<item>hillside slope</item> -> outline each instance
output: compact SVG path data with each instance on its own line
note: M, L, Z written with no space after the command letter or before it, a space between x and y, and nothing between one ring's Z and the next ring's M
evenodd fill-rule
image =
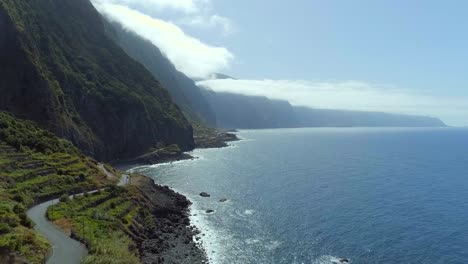
M55 137L49 132L41 129L31 122L17 119L9 114L0 111L0 263L43 263L49 252L50 246L48 242L33 229L33 224L26 214L26 209L37 203L66 194L77 193L115 184L117 179L109 179L106 174L101 171L96 161L83 155L68 141Z
M216 126L216 118L215 114L201 92L199 87L194 82L194 81L181 72L177 70L173 64L165 57L159 49L149 41L144 39L132 32L123 29L121 25L117 23L109 23L109 34L124 51L137 61L144 65L153 75L169 92L174 100L181 108L186 115L190 120L212 126Z
M23 118L32 120L61 137L68 139L85 152L97 158L106 160L132 157L143 153L149 148L158 144L178 144L184 151L194 147L192 128L178 107L172 101L168 93L143 66L132 59L107 36L102 17L88 0L1 0L0 5L0 83L0 110L7 110Z

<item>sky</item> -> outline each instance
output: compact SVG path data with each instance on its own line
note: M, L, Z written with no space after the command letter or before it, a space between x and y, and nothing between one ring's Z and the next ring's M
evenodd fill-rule
M243 0L92 0L97 9L106 16L154 43L174 64L178 69L193 78L207 78L211 73L219 72L233 76L237 80L209 80L198 83L215 91L225 91L250 95L262 95L274 99L288 100L293 104L320 108L374 111L435 116L453 126L468 126L468 75L464 73L468 67L468 38L465 32L468 25L468 2L461 0L436 1L426 0L358 0L354 1L334 0L293 0L289 1Z

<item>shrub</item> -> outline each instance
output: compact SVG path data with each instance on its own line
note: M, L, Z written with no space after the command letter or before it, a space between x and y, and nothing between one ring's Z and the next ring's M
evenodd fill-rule
M13 210L16 214L20 214L25 212L25 208L23 204L17 204L13 207Z
M18 193L14 195L13 200L19 203L24 203L24 199L23 195L22 195Z
M65 194L62 195L59 200L60 202L67 203L69 201L70 201L69 195L65 193Z
M3 235L11 232L11 228L8 224L4 223L0 223L0 235Z

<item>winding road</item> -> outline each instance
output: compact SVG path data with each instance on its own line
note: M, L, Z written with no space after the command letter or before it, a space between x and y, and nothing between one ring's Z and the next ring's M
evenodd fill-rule
M47 261L47 264L79 264L84 257L88 255L88 251L84 245L75 240L71 239L68 235L64 233L55 225L47 220L46 215L47 208L52 205L59 203L59 199L55 199L37 205L28 210L27 213L28 217L35 223L34 229L46 237L52 246L52 252ZM125 186L129 181L129 176L124 174L119 181L118 186ZM104 168L105 174L109 173ZM98 191L96 190L88 193L92 193ZM81 193L76 195L82 195Z
M77 241L72 239L60 230L55 225L48 221L45 215L48 207L59 202L59 199L55 199L38 205L27 211L28 216L35 224L34 229L46 237L52 246L52 252L46 264L79 264L82 259L89 253L86 247Z

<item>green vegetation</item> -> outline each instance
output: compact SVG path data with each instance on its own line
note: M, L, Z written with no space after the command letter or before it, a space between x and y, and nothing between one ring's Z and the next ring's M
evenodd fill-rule
M70 142L56 137L51 133L45 130L39 128L33 123L29 121L19 121L9 113L4 112L0 112L0 138L4 140L6 144L13 146L18 150L33 150L39 152L48 154L56 152L75 154L79 153L78 149L73 146Z
M38 1L18 0L1 0L0 5L0 19L3 37L0 41L1 51L0 79L2 79L0 110L7 109L17 115L34 121L55 134L70 140L83 151L103 160L134 157L143 154L148 147L162 142L166 144L177 144L186 151L194 146L191 126L177 105L173 103L169 94L151 74L140 64L132 59L115 43L109 37L100 15L89 1L63 0Z
M32 229L33 224L26 214L26 210L38 202L57 197L64 197L68 194L91 190L113 184L99 168L96 161L83 155L69 142L58 138L36 126L31 122L16 119L9 114L0 112L0 250L9 252L32 263L40 263L47 255L49 251L49 246L47 241Z
M90 251L90 255L84 259L82 263L104 264L119 263L126 264L139 263L138 254L136 246L128 235L132 232L130 227L139 213L143 213L150 214L138 204L138 199L139 193L134 185L125 187L113 187L94 193L77 196L72 199L65 199L58 204L50 207L47 212L47 216L50 221L53 221L66 232L70 233L79 240L84 242L88 247Z
M124 51L147 68L152 74L169 92L173 99L182 110L186 116L191 121L204 123L208 125L216 125L216 115L205 98L202 94L200 89L193 80L177 70L173 64L166 58L160 50L149 41L128 30L124 29L120 24L109 22L105 24L109 29L110 36Z
M6 249L11 252L16 252L17 255L25 257L29 261L33 263L40 263L47 255L49 251L49 244L46 239L39 235L33 230L31 221L27 218L24 207L22 204L10 199L3 194L1 194L0 207L0 249Z

